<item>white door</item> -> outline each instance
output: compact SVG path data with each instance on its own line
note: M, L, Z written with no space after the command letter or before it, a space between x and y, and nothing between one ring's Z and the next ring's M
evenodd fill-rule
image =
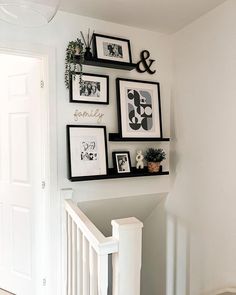
M42 163L43 155L42 149L41 122L41 90L40 86L41 74L41 63L40 59L28 57L0 54L0 172L0 288L3 288L19 295L33 295L37 293L35 289L38 267L37 263L40 259L40 252L38 246L41 233L39 226L35 232L36 226L38 223L40 209L40 199L43 193L42 186L42 176L44 172Z

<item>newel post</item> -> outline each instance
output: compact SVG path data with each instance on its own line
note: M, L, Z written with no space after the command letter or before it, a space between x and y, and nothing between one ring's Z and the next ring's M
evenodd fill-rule
M142 249L142 230L143 224L137 218L131 217L112 221L113 233L113 237L119 241L118 253L112 254L113 268L113 295L140 295L140 283L141 271Z

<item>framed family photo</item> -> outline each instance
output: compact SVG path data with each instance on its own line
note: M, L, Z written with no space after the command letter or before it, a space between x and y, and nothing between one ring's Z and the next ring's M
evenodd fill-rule
M104 104L109 104L109 76L105 75L101 75L85 73L82 75L82 79L83 83L81 85L80 82L80 77L79 73L73 72L70 76L70 102L81 103Z
M97 126L75 125L67 125L68 157L69 155L69 176L70 180L74 181L84 179L93 179L93 177L100 175L107 175L108 167L107 149L106 130L106 126Z
M161 111L160 90L160 86L158 82L151 82L135 80L117 78L116 82L117 90L118 116L119 130L121 138L162 138L162 126Z
M95 58L100 59L128 63L132 63L131 49L129 40L115 37L98 34L94 34L93 37L94 50L94 54Z
M115 169L117 173L130 173L131 171L131 166L130 153L127 151L123 151L125 152L114 152L112 153L113 159L113 164Z

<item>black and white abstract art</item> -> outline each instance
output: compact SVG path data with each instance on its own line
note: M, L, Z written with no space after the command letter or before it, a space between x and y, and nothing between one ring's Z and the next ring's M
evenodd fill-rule
M152 100L152 93L149 92L151 91L145 90L131 89L127 89L127 98L128 110L129 126L131 130L150 131L152 130L153 126L153 121Z
M143 81L122 79L118 78L117 81L118 105L119 119L119 123L120 133L123 138L127 137L140 138L148 138L146 137L158 138L162 137L161 114L160 96L159 83L155 82L149 82Z

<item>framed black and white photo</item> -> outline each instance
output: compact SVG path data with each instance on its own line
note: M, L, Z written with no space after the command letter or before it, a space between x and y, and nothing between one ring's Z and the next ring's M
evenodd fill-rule
M99 175L107 175L108 167L107 149L106 130L106 126L98 126L76 125L67 125L68 154L69 156L69 178L73 181L80 180L81 178L86 179L92 179Z
M101 75L85 73L82 76L83 83L81 85L80 82L80 77L79 73L73 72L70 76L70 102L81 103L104 104L109 104L109 76L105 75Z
M131 50L130 45L130 41L126 39L118 38L115 37L98 34L94 34L93 36L94 48L94 54L95 58L108 60L112 61L128 63L132 63Z
M116 82L117 86L118 117L119 128L120 136L123 138L162 138L162 129L161 110L160 91L160 87L158 82L151 82L135 80L117 78Z
M113 152L112 154L113 160L113 164L115 169L117 173L130 173L131 171L131 166L130 153L127 151L122 152L118 151L120 152Z

